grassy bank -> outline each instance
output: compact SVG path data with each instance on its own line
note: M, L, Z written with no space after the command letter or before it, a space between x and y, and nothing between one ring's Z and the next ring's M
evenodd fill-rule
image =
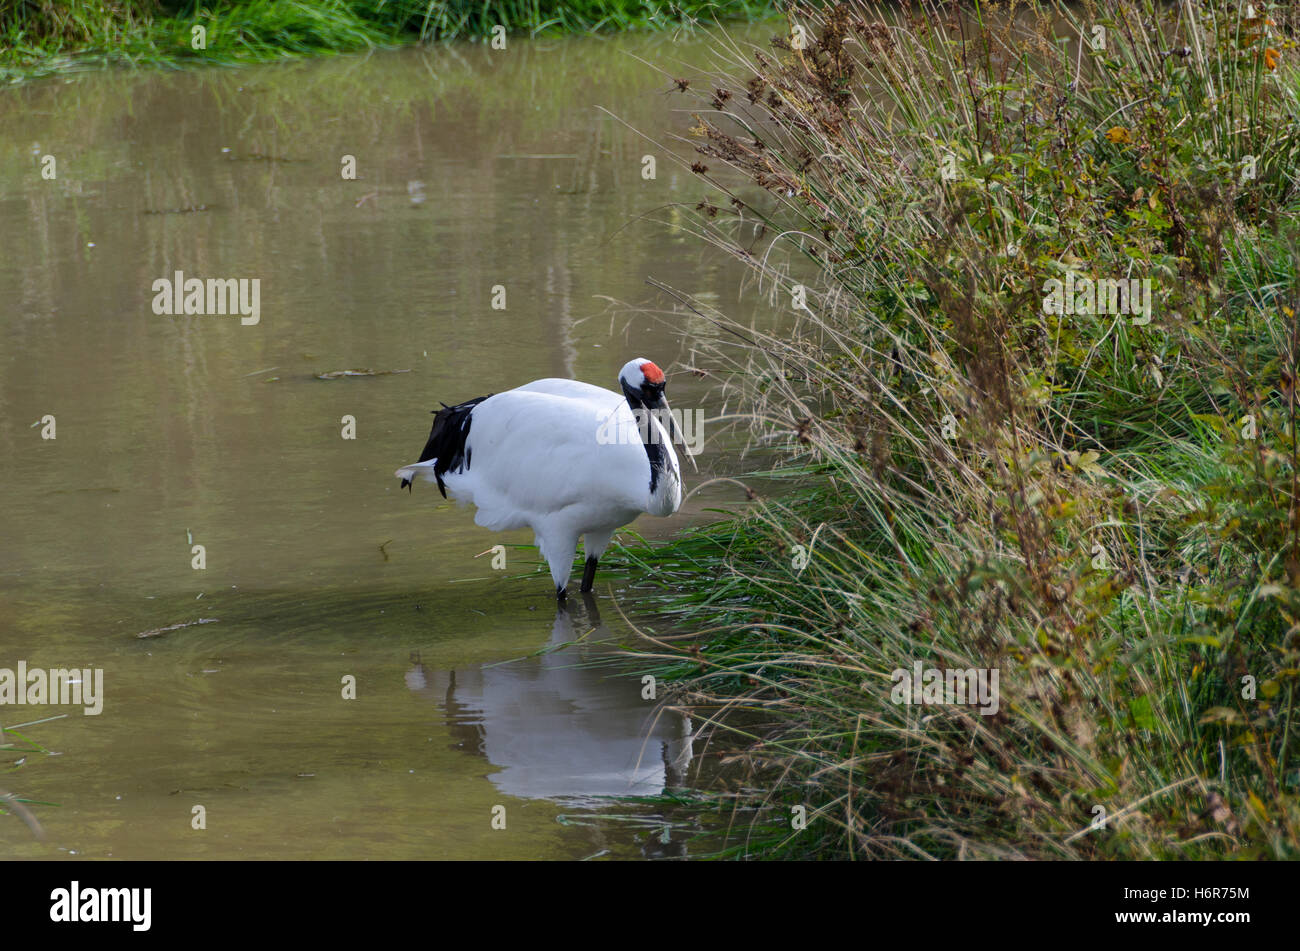
M772 9L767 0L578 0L569 3L556 0L247 0L18 0L0 7L0 81L17 81L55 72L106 65L174 66L189 63L246 63L272 61L286 56L351 51L437 39L490 40L495 26L504 27L507 35L569 33L652 28L764 16Z
M755 440L785 445L794 493L645 554L666 581L663 610L709 633L645 658L678 683L678 700L710 720L708 754L742 773L716 807L736 810L732 850L750 856L1126 858L1295 857L1300 853L1300 738L1293 722L1300 671L1300 501L1296 418L1300 293L1296 284L1298 152L1295 8L1259 3L1260 17L1218 0L1033 5L1016 11L924 3L905 8L853 0L791 11L791 32L764 51L734 51L735 69L690 83L701 187L696 236L745 260L759 289L793 312L794 330L774 337L743 327L700 344L699 364L749 410ZM996 713L949 693L914 693L904 675L922 669L998 671ZM796 288L790 269L818 274ZM722 326L726 313L697 305Z

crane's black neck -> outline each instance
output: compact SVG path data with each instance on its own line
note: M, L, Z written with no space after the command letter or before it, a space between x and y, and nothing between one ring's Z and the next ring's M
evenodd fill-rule
M653 424L652 409L661 402L663 386L655 387L647 383L640 390L620 379L620 383L628 403L637 422L642 441L650 466L650 478L649 487L652 495L656 491L661 473L666 471L668 460L664 447L658 436L658 428Z

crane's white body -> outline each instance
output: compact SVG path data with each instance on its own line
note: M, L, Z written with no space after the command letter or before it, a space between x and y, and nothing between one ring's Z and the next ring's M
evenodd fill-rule
M471 409L464 468L441 475L449 498L476 506L475 523L496 531L531 528L558 590L568 584L579 536L583 537L586 558L600 558L615 532L644 512L661 517L675 513L682 502L682 483L678 460L665 428L651 416L648 423L662 451L662 464L652 492L652 463L645 444L638 438L638 419L624 395L573 380L546 378L489 397ZM400 468L396 474L401 479L435 481L435 458Z

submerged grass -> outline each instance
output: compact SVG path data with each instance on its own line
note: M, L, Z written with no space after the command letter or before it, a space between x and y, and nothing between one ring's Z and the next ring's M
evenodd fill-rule
M0 729L0 770L11 771L20 767L33 755L50 755L50 751L14 727ZM44 839L44 830L30 806L56 806L57 804L22 797L0 788L0 816L12 816L23 822L35 838ZM23 727L32 726L62 718L57 716L18 725Z
M704 88L690 131L707 191L696 209L696 236L746 262L759 290L791 303L793 331L766 335L700 303L711 319L737 333L698 342L697 361L748 407L755 441L782 443L803 488L655 549L628 549L665 579L662 612L706 630L700 639L647 652L740 778L717 805L745 811L724 854L749 857L1293 858L1300 854L1300 741L1292 724L1300 669L1300 494L1296 418L1300 347L1296 258L1299 144L1294 4L1245 7L1216 0L1019 5L849 2L792 8L789 31L766 50L729 49L736 68L682 91ZM998 710L990 715L940 689L915 699L906 676L919 661L925 669L998 671ZM1095 293L1101 280L1137 280L1132 294ZM796 284L791 267L817 274Z
M768 0L578 0L569 3L556 0L214 0L21 0L0 6L0 81L17 81L51 73L110 64L162 66L204 62L221 64L263 62L293 55L352 51L438 39L490 40L496 27L504 28L506 35L573 33L680 26L740 18L751 19L771 14Z

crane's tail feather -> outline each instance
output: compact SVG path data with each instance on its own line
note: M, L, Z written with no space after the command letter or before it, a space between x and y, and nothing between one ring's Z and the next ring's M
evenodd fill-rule
M453 406L434 411L435 418L429 439L417 463L403 467L395 473L403 488L409 487L417 476L436 482L442 495L446 499L446 489L443 477L448 471L460 472L469 467L472 460L465 446L471 424L471 415L475 406L490 397L484 396Z
M395 472L395 476L401 480L401 488L409 488L417 478L423 478L428 481L438 481L434 468L437 459L432 459L426 462L417 463L404 466Z

